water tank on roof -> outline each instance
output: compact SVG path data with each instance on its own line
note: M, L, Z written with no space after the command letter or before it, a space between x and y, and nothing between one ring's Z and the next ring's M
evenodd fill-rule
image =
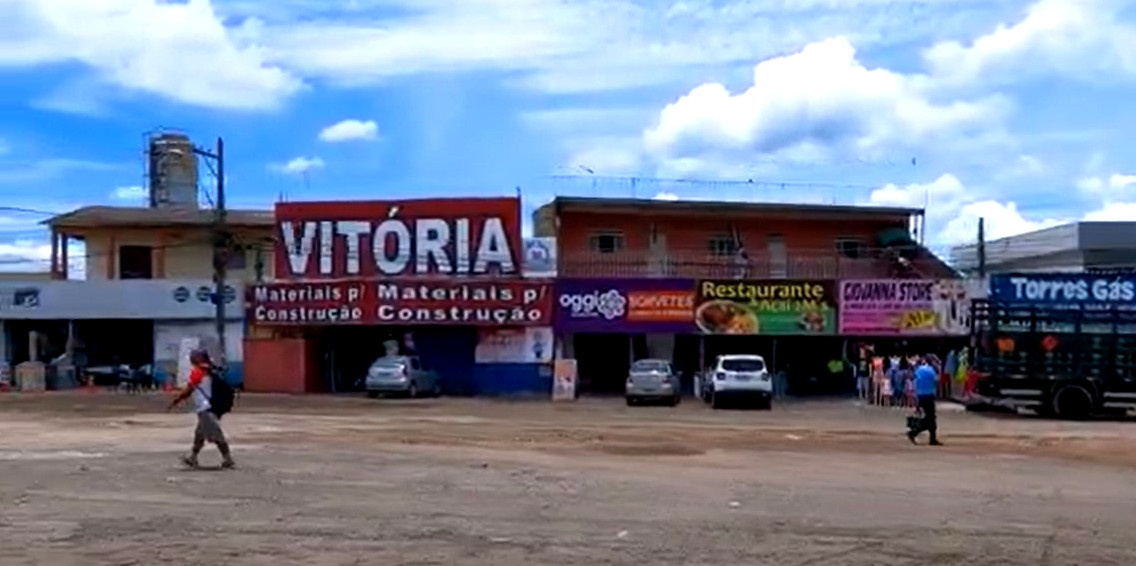
M160 133L150 137L147 150L149 203L152 208L162 208L181 207L198 208L198 186L199 178L198 163L190 137L179 133Z

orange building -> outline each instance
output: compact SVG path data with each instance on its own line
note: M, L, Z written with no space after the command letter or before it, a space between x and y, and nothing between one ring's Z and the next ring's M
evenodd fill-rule
M789 390L821 392L844 391L851 380L826 374L829 360L848 359L849 339L837 333L837 295L841 279L946 279L958 275L912 236L922 231L924 214L921 209L883 207L560 197L534 211L534 236L556 238L558 262L557 330L562 355L577 359L582 390L618 393L631 361L645 357L671 359L687 384L719 353L755 353L764 356L773 370L789 372ZM719 303L743 305L742 316L752 318L749 330L717 328L701 317ZM687 284L692 291L684 306L691 318L686 331L675 330L676 317L684 307L662 302L674 300L674 289ZM614 308L597 306L606 300L622 304Z
M560 197L534 212L534 235L557 237L560 277L656 277L776 279L834 279L908 277L932 278L955 277L954 271L911 237L912 228L922 228L922 209L879 207Z

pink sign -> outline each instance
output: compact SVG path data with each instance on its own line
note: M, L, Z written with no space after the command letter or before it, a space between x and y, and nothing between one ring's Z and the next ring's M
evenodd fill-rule
M964 309L969 307L962 298L944 291L953 288L952 281L892 279L880 280L848 280L841 282L839 309L839 333L848 335L950 335L959 333L959 314L950 311Z

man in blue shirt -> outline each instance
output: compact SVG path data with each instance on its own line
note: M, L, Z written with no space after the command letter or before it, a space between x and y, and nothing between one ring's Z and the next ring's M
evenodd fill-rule
M938 371L923 357L914 373L914 387L918 402L918 406L923 415L919 428L912 428L908 433L909 440L915 445L918 434L926 430L930 437L930 445L935 446L943 445L937 440L936 398L938 390L939 380Z

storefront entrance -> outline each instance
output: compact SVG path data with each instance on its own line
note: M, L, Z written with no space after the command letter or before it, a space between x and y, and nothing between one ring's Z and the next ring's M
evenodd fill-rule
M371 364L386 354L388 345L393 346L399 355L417 355L426 369L435 371L441 379L444 393L454 395L473 394L469 382L475 366L474 356L477 340L476 327L378 326L328 326L314 329L317 350L320 362L320 376L325 390L332 392L357 392L363 390L363 380Z
M845 395L854 391L854 382L849 369L843 364L836 373L829 365L834 360L843 360L842 350L844 339L832 336L778 336L756 335L708 335L703 337L703 368L711 365L717 356L731 354L752 354L762 356L773 373L785 372L786 394L797 396Z

